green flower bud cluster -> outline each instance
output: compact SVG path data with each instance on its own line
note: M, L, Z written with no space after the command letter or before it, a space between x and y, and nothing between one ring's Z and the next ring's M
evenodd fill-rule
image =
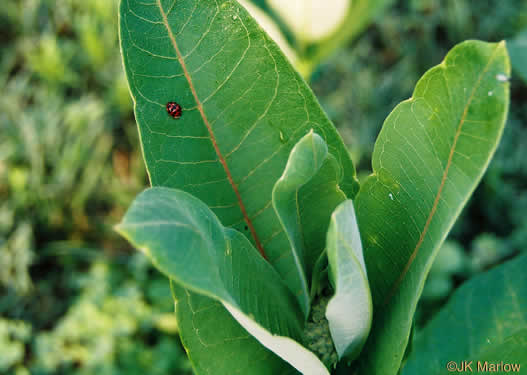
M320 359L329 369L334 368L339 359L333 343L331 336L328 322L325 316L326 307L331 297L329 296L320 296L313 304L310 316L307 323L304 331L307 347L317 355Z

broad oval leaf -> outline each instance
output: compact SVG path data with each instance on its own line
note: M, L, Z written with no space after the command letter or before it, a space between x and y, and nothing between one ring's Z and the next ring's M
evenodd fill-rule
M315 355L298 343L303 337L303 318L294 297L273 267L261 257L245 236L235 230L223 227L216 216L205 204L186 192L159 187L146 190L138 196L116 229L135 246L146 254L155 266L172 280L183 287L221 302L243 327L261 343L304 374L315 374L312 369L319 371L325 368Z
M329 302L326 311L326 317L328 321L335 348L340 359L345 356L350 361L357 357L366 341L371 327L372 317L372 302L363 254L361 241L353 203L350 199L339 205L332 216L328 232L327 245L327 252L332 282L335 288L335 293Z
M234 228L245 234L260 252L264 254L282 276L287 277L296 268L293 259L286 254L290 251L287 238L272 207L271 196L273 185L283 170L293 145L312 128L327 141L330 152L337 158L343 169L342 190L352 198L358 189L353 165L340 136L324 114L309 88L291 66L275 44L236 1L216 0L122 0L120 8L120 36L124 64L135 107L145 159L152 185L177 188L191 193L209 206L225 226ZM166 102L176 101L182 108L182 115L178 120L169 116L165 108ZM290 261L282 261L284 254Z
M527 364L527 294L527 275L525 271L527 264L527 255L523 255L470 280L460 287L441 310L417 336L413 345L414 349L403 369L402 375L424 374L437 375L444 374L448 362L474 361L473 370L476 371L478 360L484 367L484 362L496 364L500 362L518 364L524 369Z
M371 333L361 358L361 366L365 373L388 375L397 373L407 344L414 312L427 275L437 251L484 172L499 142L508 110L510 65L504 43L492 44L476 41L468 41L456 46L440 65L428 71L418 82L412 98L398 105L386 120L376 143L373 155L373 173L364 183L355 201L374 306L375 316Z
M300 279L285 278L285 281L298 299L306 318L309 314L310 300L305 269L307 253L303 229L301 200L299 196L300 190L316 177L319 171L328 163L336 163L323 139L311 130L295 146L292 150L283 173L274 186L272 196L273 205L278 217L289 240L291 251L297 270L293 275L301 275ZM319 226L324 227L324 210L329 215L334 207L328 206L316 213L314 220ZM313 186L310 191L303 191L308 197L307 201L304 201L305 205L311 205L310 201L327 192L321 192ZM344 193L336 191L335 192L341 200L345 199ZM322 247L319 252L323 251Z

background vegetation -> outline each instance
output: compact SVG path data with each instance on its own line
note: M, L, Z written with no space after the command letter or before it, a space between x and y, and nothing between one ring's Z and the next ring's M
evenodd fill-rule
M121 65L117 36L117 0L4 0L0 9L0 233L0 374L191 374L191 370L178 339L168 282L149 266L149 261L133 250L112 230L136 194L149 184L143 164L131 102ZM385 117L397 103L409 97L418 78L430 67L439 63L452 46L465 39L499 40L513 38L527 27L527 2L510 0L399 0L356 40L342 48L315 70L310 82L318 98L347 141L361 176L369 174L372 146ZM428 281L418 316L418 327L442 305L453 289L476 273L486 270L527 248L527 85L514 75L512 82L511 112L502 142L486 175L438 257Z

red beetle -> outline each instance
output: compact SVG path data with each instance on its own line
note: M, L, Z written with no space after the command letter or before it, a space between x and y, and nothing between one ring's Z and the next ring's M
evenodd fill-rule
M166 105L166 109L169 115L173 117L175 119L179 119L182 115L182 109L180 105L178 103L174 102L168 102Z

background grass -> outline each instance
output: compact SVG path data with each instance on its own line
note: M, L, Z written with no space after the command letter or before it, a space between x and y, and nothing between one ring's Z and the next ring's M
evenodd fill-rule
M144 257L133 250L112 231L135 195L148 184L118 47L117 24L117 0L4 0L0 7L0 227L0 374L191 374L190 367L178 339L170 293L166 280L152 269ZM356 41L343 48L316 70L311 83L316 95L344 136L362 177L369 173L372 146L385 117L397 103L409 97L417 80L426 70L439 63L449 49L462 40L473 38L494 41L512 38L527 27L527 2L511 0L400 0ZM511 110L502 143L484 179L438 257L426 287L418 315L418 326L431 316L457 286L472 275L485 270L527 248L527 90L524 82L513 76Z

